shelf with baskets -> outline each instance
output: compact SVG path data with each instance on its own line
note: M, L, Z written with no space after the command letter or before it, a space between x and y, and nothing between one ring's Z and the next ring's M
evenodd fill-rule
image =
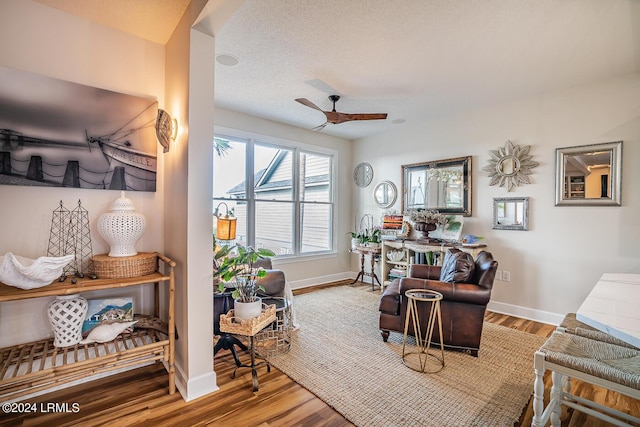
M111 279L100 279L80 278L74 285L68 280L61 282L56 281L44 287L26 290L16 288L0 283L0 303L7 303L34 298L62 296L94 291L150 284L154 284L154 312L152 316L141 315L146 327L135 327L133 331L120 334L114 340L103 343L77 344L66 347L55 347L53 338L15 345L0 349L0 399L5 400L17 400L21 397L43 392L54 387L121 369L157 362L163 362L168 372L168 386L169 394L175 393L174 351L175 347L174 295L175 291L174 270L176 263L163 255L155 253L155 271L140 276ZM167 289L168 318L166 323L159 321L161 284Z

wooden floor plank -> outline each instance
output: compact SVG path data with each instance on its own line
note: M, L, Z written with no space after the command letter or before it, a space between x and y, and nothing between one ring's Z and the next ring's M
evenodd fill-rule
M264 368L259 370L260 390L255 393L251 391L251 377L248 370L238 371L239 376L232 380L231 375L235 366L230 352L223 350L216 355L214 366L220 391L186 403L178 393L168 396L166 372L160 363L26 400L31 403L51 402L80 404L80 412L73 413L0 414L0 426L104 426L115 427L131 425L161 427L194 426L256 426L263 427L286 426L319 426L342 427L353 425L317 397L274 368L268 374ZM573 390L579 395L595 399L599 403L611 405L620 410L637 415L640 411L640 403L635 399L573 379ZM487 311L486 321L545 337L551 336L554 326ZM591 416L563 408L561 419L562 427L577 426L604 427L610 425ZM532 403L530 400L515 427L531 426ZM550 374L546 373L545 380L547 402L551 381ZM355 285L365 292L371 292L370 285ZM309 288L295 292L297 294L315 291Z

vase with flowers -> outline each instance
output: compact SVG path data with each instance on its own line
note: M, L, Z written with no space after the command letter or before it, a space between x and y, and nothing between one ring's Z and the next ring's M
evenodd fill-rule
M440 225L445 227L449 217L435 210L423 209L410 209L405 212L405 215L409 217L414 223L414 229L422 233L422 237L418 239L418 242L423 243L431 243L435 240L429 237L429 232L436 230Z

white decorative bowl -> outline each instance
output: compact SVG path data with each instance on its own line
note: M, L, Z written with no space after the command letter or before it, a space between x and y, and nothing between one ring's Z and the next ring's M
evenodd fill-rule
M74 259L74 255L68 255L60 257L41 257L34 260L25 257L17 256L8 251L4 256L0 256L0 281L8 285L23 289L30 289L42 287L50 284L56 279L62 276L64 267Z
M386 255L389 260L393 262L400 262L404 257L404 251L388 251Z

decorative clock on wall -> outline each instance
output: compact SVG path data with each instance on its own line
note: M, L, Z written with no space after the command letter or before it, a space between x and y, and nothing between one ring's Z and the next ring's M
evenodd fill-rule
M373 168L369 163L361 162L355 167L354 172L354 182L360 187L367 187L371 182L373 178Z

